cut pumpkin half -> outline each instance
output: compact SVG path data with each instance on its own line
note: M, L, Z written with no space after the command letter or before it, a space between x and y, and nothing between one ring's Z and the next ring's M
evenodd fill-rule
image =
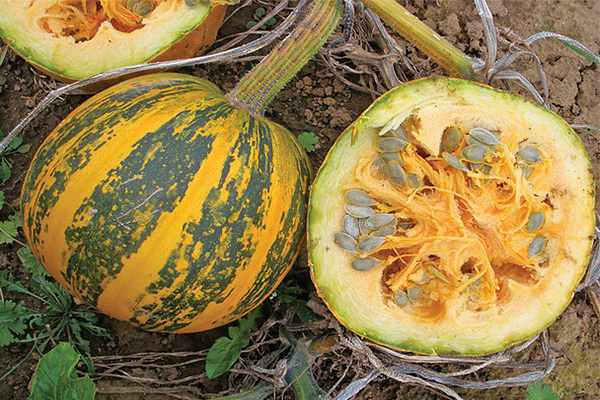
M0 35L13 50L37 68L57 79L70 82L91 76L115 68L155 61L161 61L185 58L204 51L213 43L225 12L227 0L34 0L0 0Z
M594 231L594 186L589 159L580 139L561 117L527 100L490 87L467 81L444 78L432 78L411 82L395 88L375 101L337 140L319 170L309 199L308 238L312 277L319 293L338 320L357 334L396 349L425 354L483 355L493 353L535 336L553 322L569 303L588 263Z

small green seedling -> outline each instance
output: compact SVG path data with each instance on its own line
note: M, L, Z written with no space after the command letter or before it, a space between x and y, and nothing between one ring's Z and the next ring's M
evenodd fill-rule
M548 386L539 381L538 381L529 385L527 389L527 395L526 400L560 400L560 397Z
M266 11L264 8L260 7L258 8L257 8L253 15L253 20L250 21L246 24L246 28L249 29L253 27L266 15ZM273 17L267 20L260 28L264 30L276 24L277 20Z
M311 152L315 150L315 146L319 141L319 139L314 133L310 132L304 132L299 135L298 134L298 139L301 144L304 148L306 152Z

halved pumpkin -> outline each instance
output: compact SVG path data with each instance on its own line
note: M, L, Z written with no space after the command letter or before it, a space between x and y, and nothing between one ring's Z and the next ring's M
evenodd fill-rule
M568 304L587 267L594 229L594 185L588 157L581 141L566 122L557 115L527 100L480 84L444 78L430 78L405 84L380 97L338 138L318 172L309 201L308 230L311 272L319 293L338 320L357 334L393 348L425 354L481 355L496 352L529 339L551 324Z
M153 61L160 61L185 58L206 50L213 42L224 15L227 1L222 0L63 0L0 0L0 36L17 53L37 68L57 79L70 82L94 75L111 69Z

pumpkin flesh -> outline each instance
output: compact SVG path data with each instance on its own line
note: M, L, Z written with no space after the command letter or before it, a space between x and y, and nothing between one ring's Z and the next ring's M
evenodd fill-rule
M521 98L481 85L465 81L438 78L412 82L399 87L382 96L343 133L332 148L317 175L310 197L308 227L311 273L320 295L339 321L358 334L394 348L426 354L450 354L479 355L492 353L533 337L551 323L568 304L586 268L594 230L594 189L589 160L579 138L560 117ZM358 251L341 248L335 234L346 232L342 224L347 215L348 191L358 189L375 201L369 208L376 214L391 214L395 218L393 228L379 247L371 247L361 240L377 234L363 229L357 238ZM394 155L405 172L406 184L399 184L390 177L389 164L382 160L381 139L397 135L399 130L407 134L409 143ZM473 128L483 129L499 140L499 145L484 145L486 152L483 161L470 163L463 158L473 140ZM442 142L448 129L458 128L460 141L452 151L445 151ZM351 266L357 258L375 259L376 266L359 271ZM535 149L541 156L541 162L524 162L524 148ZM532 226L535 214L544 216L540 227ZM463 161L454 166L448 161L448 153Z
M129 10L125 5L136 1L106 0L48 0L24 1L0 0L0 35L13 50L39 69L55 78L68 82L88 77L115 68L155 61L162 61L189 57L208 48L213 42L225 12L224 2L215 2L211 5L201 2L190 8L185 0L141 0L154 5L153 9L143 16Z
M264 118L252 116L245 110L232 107L218 88L206 80L180 74L155 74L129 80L110 88L91 98L75 110L51 133L37 153L27 175L22 194L25 233L34 254L55 279L77 298L115 318L129 321L146 330L170 332L194 332L213 328L237 319L255 307L271 293L292 265L304 236L306 209L310 171L308 159L297 140L284 128Z

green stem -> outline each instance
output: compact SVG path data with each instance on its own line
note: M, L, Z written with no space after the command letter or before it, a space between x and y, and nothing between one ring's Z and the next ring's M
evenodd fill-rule
M274 97L314 55L324 44L337 25L341 14L341 0L314 0L311 8L301 23L282 41L256 66L245 76L241 79L236 88L228 94L230 102L235 105L246 109L255 115L263 115L265 108Z
M373 11L398 33L412 43L424 53L441 66L448 74L452 76L471 80L475 80L477 76L473 68L474 60L466 55L443 38L403 7L394 0L363 0L363 3Z

